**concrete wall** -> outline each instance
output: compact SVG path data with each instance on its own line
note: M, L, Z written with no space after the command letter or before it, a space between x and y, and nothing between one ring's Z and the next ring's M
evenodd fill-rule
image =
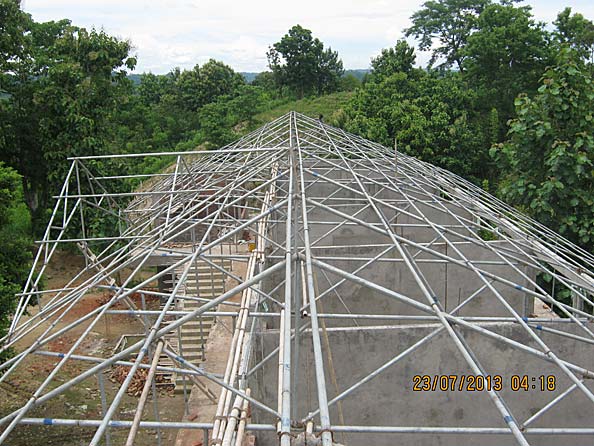
M451 311L485 285L481 277L470 269L442 261L434 255L412 251L421 272L445 311ZM352 313L390 315L424 315L425 313L379 291L347 280L319 300L318 311L326 313ZM460 243L455 246L466 257L476 262L478 268L509 280L512 285L493 281L492 286L519 315L526 316L533 312L534 305L532 297L517 286L529 287L529 281L509 265L488 263L502 261L488 249L469 243ZM382 258L387 261L375 261L356 275L377 284L425 304L429 303L411 272L394 247L391 252ZM351 273L368 261L357 258L373 258L386 247L358 247L315 249L314 256L320 260ZM493 291L486 287L458 311L459 316L512 316ZM318 290L317 295L322 295L342 278L315 267ZM453 248L443 244L433 244L431 249L456 258ZM280 271L266 282L265 289L270 290L284 278L284 271ZM331 319L327 322L329 326L353 325L352 320ZM528 277L534 277L532 269L518 263L519 270ZM501 249L508 247L502 242L488 242L492 246ZM382 324L386 322L366 320L364 324ZM284 287L276 295L281 301ZM330 260L334 256L341 260Z
M352 425L504 427L505 423L486 392L453 391L417 392L412 390L414 375L467 375L473 373L446 333L442 333L345 399L342 404L345 424ZM477 333L461 329L464 337L488 373L502 375L504 388L500 393L519 422L524 421L571 385L569 378L556 366ZM342 391L438 327L434 325L379 327L355 330L329 329L328 334L338 387ZM397 435L363 434L350 434L342 439L337 433L335 440L349 445L406 446L437 445L445 446L470 445L503 446L516 444L514 437L501 435L437 435L403 434ZM594 414L591 403L581 391L577 390L534 423L531 427L594 427ZM317 407L316 388L311 341L311 334L301 337L298 373L299 390L296 395L298 420ZM594 366L594 355L590 345L548 333L538 332L539 336L550 345L558 356L592 370ZM254 396L275 408L276 400L278 363L274 358L250 383ZM556 390L552 392L539 390L515 391L510 390L510 378L515 374L538 378L541 374L556 376ZM591 436L534 436L527 436L530 444L536 446L572 446L592 444ZM535 345L521 327L508 324L491 324L484 327L529 346ZM255 349L257 355L266 355L278 342L278 331L268 331L259 334L259 344ZM277 445L277 436L258 433L258 445ZM337 394L327 368L326 378L329 400ZM253 416L256 422L274 422L259 411L254 409ZM331 423L340 424L337 407L331 408ZM584 382L593 391L594 385L591 379ZM567 329L566 323L557 323L559 329ZM328 353L324 347L325 364L328 364ZM584 334L571 327L573 332Z
M395 234L418 243L429 243L437 237L437 232L424 221L424 217L434 224L448 227L466 237L474 235L462 225L474 229L470 214L453 203L446 201L442 202L444 209L422 197L425 201L415 201L416 209L412 208L400 194L382 193L377 196L386 199L392 207L377 203L376 205L389 222ZM310 223L310 237L320 245L330 245L386 243L392 241L389 237L353 222L349 222L325 236L334 226L322 222L342 221L343 218L328 211L317 207L308 208L308 219ZM342 191L336 194L336 186L327 183L312 186L313 191L308 189L308 196L318 197L316 201L364 222L376 225L379 229L384 230L377 213L370 207L364 209L368 204L364 197L349 191ZM275 240L285 240L285 223L277 223L271 233ZM449 234L448 238L453 241L462 241L462 238ZM448 210L456 214L460 221L448 213Z

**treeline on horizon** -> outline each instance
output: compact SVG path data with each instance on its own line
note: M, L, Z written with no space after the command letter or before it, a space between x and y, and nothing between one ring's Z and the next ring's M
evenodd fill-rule
M397 141L399 150L452 171L495 194L591 252L594 244L594 149L592 112L594 103L594 23L568 7L560 11L552 25L536 21L529 6L520 6L509 0L429 0L411 16L411 25L403 34L416 42L416 48L401 39L372 59L370 72L361 79L346 73L339 55L299 24L271 44L267 53L269 71L258 74L250 83L226 64L212 59L187 71L175 68L165 75L142 74L138 83L128 77L138 61L131 55L131 43L95 29L87 30L65 20L37 23L21 9L19 0L0 0L0 315L0 333L5 326L15 293L21 288L26 276L32 238L44 229L52 203L51 196L57 192L66 174L68 156L191 150L200 147L207 149L228 143L258 126L257 115L304 98L342 97L343 104L324 116L326 122L390 147ZM125 173L154 173L166 167L167 159L148 158L140 163L115 160L96 161L96 172ZM88 229L90 235L105 235L113 222L99 220ZM432 52L428 66L415 67L416 49ZM118 187L128 191L137 184L123 181Z

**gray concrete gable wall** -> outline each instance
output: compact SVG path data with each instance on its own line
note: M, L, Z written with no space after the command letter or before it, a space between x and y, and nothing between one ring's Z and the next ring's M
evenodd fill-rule
M463 390L447 391L412 391L413 377L417 375L469 375L473 374L449 337L443 332L403 360L369 382L342 403L344 422L350 425L505 427L505 422L485 392ZM489 375L502 375L504 389L500 393L519 422L525 420L566 389L572 383L558 367L473 331L460 328L461 332ZM342 391L411 345L436 329L439 325L404 326L367 328L357 330L329 329L328 333L338 390ZM398 445L417 446L432 445L451 446L476 445L499 446L516 445L515 439L508 435L474 435L352 434L342 439L345 444L385 446ZM534 423L532 427L594 427L594 413L591 409L591 402L578 390ZM315 392L315 380L310 335L304 335L300 341L299 376L299 392L292 397L297 401L299 418L318 407ZM594 369L594 356L591 345L549 333L538 332L541 339L553 346L558 356L590 369ZM274 359L264 369L263 373L249 383L256 397L276 407L277 363ZM591 437L579 436L527 436L532 446L580 446L591 444ZM529 346L536 346L518 324L482 324L488 329ZM261 353L265 355L277 344L278 332L260 332ZM530 386L535 385L536 389L513 391L511 387L511 375L529 376ZM556 383L555 391L542 391L538 389L540 375L554 375ZM332 384L330 371L326 368L326 379L329 400L338 393ZM258 444L264 446L276 444L276 436L258 435ZM331 409L331 423L340 424L337 405ZM266 416L254 410L254 419L260 422L271 422ZM567 324L558 322L555 328L566 330ZM584 334L578 327L571 326L571 332ZM586 380L586 385L594 391L593 380ZM328 364L328 352L324 347L325 364ZM342 441L338 434L334 439Z

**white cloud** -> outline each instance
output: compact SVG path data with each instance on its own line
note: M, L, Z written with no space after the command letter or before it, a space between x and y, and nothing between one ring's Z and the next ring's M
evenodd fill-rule
M410 15L422 5L423 0L404 0L400 1L372 0L363 2L356 0L303 0L299 2L275 0L234 1L230 0L89 0L23 0L23 7L38 21L70 18L74 24L86 27L102 27L111 34L131 40L138 55L137 72L150 71L163 74L176 66L189 68L212 57L223 61L239 71L260 71L266 69L266 53L268 46L280 39L292 25L298 23L309 29L327 45L338 51L346 68L361 68L369 66L370 58L378 54L381 48L392 46L402 35L403 29L410 25ZM539 20L551 21L562 7L551 0L534 1L534 13ZM570 0L565 3L588 17L594 16L594 4L584 0ZM419 54L418 61L427 61L427 54Z

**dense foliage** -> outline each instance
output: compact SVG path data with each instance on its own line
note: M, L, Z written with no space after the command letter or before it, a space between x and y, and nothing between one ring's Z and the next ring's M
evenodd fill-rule
M489 0L432 0L424 3L422 8L411 16L412 26L404 31L407 36L414 36L419 42L419 49L432 51L430 66L434 66L437 61L441 61L439 67L448 68L455 66L458 70L463 71L463 64L464 56L463 51L472 32L476 30L476 26L479 16L487 4L489 4Z
M0 337L4 336L9 326L9 315L14 309L16 303L14 295L20 291L28 273L28 266L31 258L28 214L26 208L22 202L22 197L20 183L22 178L12 169L6 167L0 162ZM0 360L4 359L0 353Z
M280 41L272 45L267 53L268 61L277 85L286 87L300 98L313 93L320 94L332 92L338 90L340 77L344 72L342 62L338 57L337 53L330 48L324 49L323 43L318 39L313 37L311 31L296 24Z
M593 23L567 8L560 13L554 23L557 28L551 32L541 23L535 21L529 6L517 6L511 1L492 2L488 0L436 0L427 2L411 17L412 25L405 33L419 39L419 48L433 50L428 69L414 68L415 52L406 42L400 40L394 48L384 49L378 57L372 60L372 73L336 121L347 128L392 147L396 141L399 148L422 159L449 169L494 192L498 190L500 176L508 171L489 154L490 145L502 143L506 138L509 120L518 117L514 101L519 94L529 98L535 95L544 72L559 63L555 56L566 46L583 62L584 76L592 78ZM591 135L592 127L583 130ZM567 114L566 119L577 119Z
M249 83L231 67L212 59L187 71L176 68L165 74L128 75L137 63L131 52L131 43L97 30L80 28L67 20L38 23L21 10L19 0L0 0L0 164L0 237L0 333L7 323L6 314L14 303L10 297L22 286L29 256L29 239L44 228L52 200L65 176L68 156L205 149L222 145L289 110L298 109L379 142L448 169L499 195L587 249L594 248L593 101L594 24L582 15L563 8L551 26L536 21L529 6L519 6L514 0L428 0L411 16L412 23L404 35L416 39L418 49L432 51L428 66L419 68L414 47L402 39L370 59L371 70L344 70L340 56L305 28L297 24L270 46L267 56L270 70L259 74ZM147 157L138 163L98 161L93 166L97 172L126 173L153 173L168 166L169 158ZM104 217L87 229L94 235L107 235L114 222ZM129 180L114 184L115 189L125 191L138 186Z
M477 182L492 177L491 163L487 153L490 145L489 133L483 131L480 114L474 113L474 106L477 99L475 91L466 88L458 73L441 74L420 69L412 69L407 72L397 72L389 76L372 76L363 88L357 91L351 102L345 109L344 127L348 130L391 147L396 141L400 150L443 167Z
M556 29L554 36L560 43L565 44L576 51L579 56L586 62L590 62L590 69L594 60L594 23L586 18L581 14L577 13L572 15L571 8L568 7L558 14L557 18L554 22Z
M6 53L2 63L5 67L0 78L0 86L7 96L2 107L3 137L1 141L2 160L21 173L24 196L36 222L43 226L46 208L50 205L50 195L63 180L68 166L64 161L66 157L78 154L102 154L108 146L107 137L112 118L129 82L126 78L126 68L134 68L135 60L129 57L130 44L116 39L103 32L90 31L74 26L67 20L37 24L27 15L22 13L14 16L15 28L23 31L19 46L13 46L10 54ZM5 0L2 5L15 4Z
M515 100L517 117L511 121L508 140L493 149L494 154L505 167L505 174L501 189L505 198L535 216L538 220L591 251L594 247L594 88L592 79L577 53L566 50L561 52L558 62L545 72L537 92L533 97L523 94Z

